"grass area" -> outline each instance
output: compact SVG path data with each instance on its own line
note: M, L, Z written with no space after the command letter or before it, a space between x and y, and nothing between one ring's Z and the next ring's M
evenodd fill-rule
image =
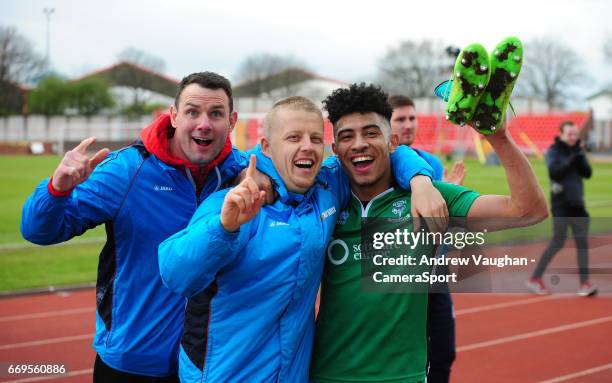
M0 174L2 174L0 193L0 244L26 242L21 238L20 229L21 209L26 200L40 182L45 178L50 177L62 158L56 156L0 156ZM104 231L100 227L84 235L84 237L99 237L104 236Z
M96 281L98 255L102 246L102 243L91 243L81 244L77 243L69 245L56 245L48 247L28 247L0 253L0 291L17 290L37 287L65 285Z
M23 203L42 179L50 176L61 159L56 156L0 156L0 171L3 187L0 188L0 291L14 290L41 286L69 284L95 281L98 255L102 246L104 234L102 226L83 234L84 241L75 238L67 244L48 247L29 246L21 237L19 225ZM612 198L610 194L610 179L612 179L612 164L594 163L594 178L585 182L588 209L593 217L612 217ZM507 194L508 190L503 169L499 167L489 167L483 166L473 159L465 159L467 171L466 186L485 194ZM550 223L545 222L534 228L522 229L521 236L532 238L550 234ZM548 182L546 169L543 162L534 160L533 167L548 196ZM596 231L598 225L605 226L608 220L593 220L592 230ZM97 237L101 241L92 243Z
M32 246L21 237L20 230L21 209L26 200L40 182L51 175L61 159L57 156L0 156L0 171L2 175L0 191L0 291L95 281L98 255L102 247L104 234L103 226L86 232L82 237L90 240L86 245L72 239L71 244L46 247ZM100 238L99 243L90 243L96 238Z
M585 190L585 197L587 205L587 209L592 217L612 217L612 196L610 186L610 180L612 180L612 163L591 163L593 170L593 177L589 180L584 180ZM465 182L465 186L482 194L500 194L505 195L509 194L507 183L503 169L499 166L483 166L475 159L467 158L464 160L467 171ZM550 204L549 180L547 170L544 162L532 158L531 162L539 181L542 186ZM452 161L445 164L449 170L452 168Z
M584 181L587 209L592 218L590 222L590 233L610 232L610 226L612 218L612 196L610 192L609 182L612 178L612 163L590 163L593 168L593 178ZM467 157L464 161L467 170L465 182L465 186L482 194L497 194L506 195L510 193L505 176L505 172L501 166L483 166L475 159ZM548 219L538 224L528 227L487 234L486 244L547 240L551 239L552 231L552 219ZM531 162L539 182L542 186L550 207L550 198L548 172L544 161L532 158ZM449 170L452 168L453 162L448 160L445 165Z

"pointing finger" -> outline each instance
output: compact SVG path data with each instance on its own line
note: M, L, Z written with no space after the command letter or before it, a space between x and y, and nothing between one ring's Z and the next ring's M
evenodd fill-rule
M256 156L252 154L250 157L249 161L249 165L247 169L246 176L249 177L253 178L255 176L256 164Z
M89 137L80 142L74 149L74 151L81 153L86 153L88 147L96 141L96 137Z

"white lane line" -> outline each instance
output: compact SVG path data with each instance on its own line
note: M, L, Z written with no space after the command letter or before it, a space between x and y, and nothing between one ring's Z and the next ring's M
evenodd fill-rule
M535 337L571 330L579 328L591 326L612 321L612 316L605 317L559 326L537 331L530 332L518 335L495 339L488 341L471 344L463 346L457 347L457 352L467 351L487 347Z
M558 299L562 296L554 295L547 295L549 296L531 298L522 300L492 304L457 310L455 312L456 316L475 313L509 307L513 307L526 304L534 303L551 300Z
M576 378L585 376L589 375L609 369L612 370L612 363L592 368L566 375L557 377L552 379L540 382L541 383L557 383L562 382Z
M42 312L38 313L24 314L0 317L0 323L3 322L32 319L41 318L46 318L54 316L68 315L86 313L93 313L96 309L92 307L85 307L87 308L82 308L62 310Z
M80 340L93 339L93 333L62 337L39 340L19 343L0 345L0 350L9 350L17 348L20 348L53 344L70 342Z
M39 381L56 379L84 375L88 375L93 373L93 369L86 369L82 370L72 371L67 374L33 377L21 379L7 381L4 383L24 383L35 382Z

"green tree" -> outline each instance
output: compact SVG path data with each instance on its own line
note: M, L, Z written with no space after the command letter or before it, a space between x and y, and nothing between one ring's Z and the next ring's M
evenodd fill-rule
M29 112L33 114L42 114L46 116L63 115L70 102L70 93L69 86L65 81L58 77L54 76L50 76L41 81L36 88L29 93Z
M139 102L137 103L133 103L126 106L120 110L120 113L125 116L129 119L135 119L145 115L149 115L157 111L162 111L168 107L162 104L156 103L151 103Z
M92 116L97 114L104 109L112 107L114 104L114 100L108 86L103 80L91 77L71 84L69 84L69 106L75 109L79 115Z

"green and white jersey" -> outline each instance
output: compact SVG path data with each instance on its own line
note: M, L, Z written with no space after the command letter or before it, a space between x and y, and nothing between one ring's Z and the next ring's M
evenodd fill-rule
M426 375L427 351L426 328L428 295L423 293L399 294L361 292L361 217L376 218L410 217L410 194L403 190L391 188L371 200L364 208L355 195L346 210L340 212L333 238L327 249L316 335L310 374L312 381L321 383L332 382L424 382ZM433 182L446 201L450 216L465 217L478 194L466 188L441 182ZM433 254L434 247L425 248L421 247L418 252Z

